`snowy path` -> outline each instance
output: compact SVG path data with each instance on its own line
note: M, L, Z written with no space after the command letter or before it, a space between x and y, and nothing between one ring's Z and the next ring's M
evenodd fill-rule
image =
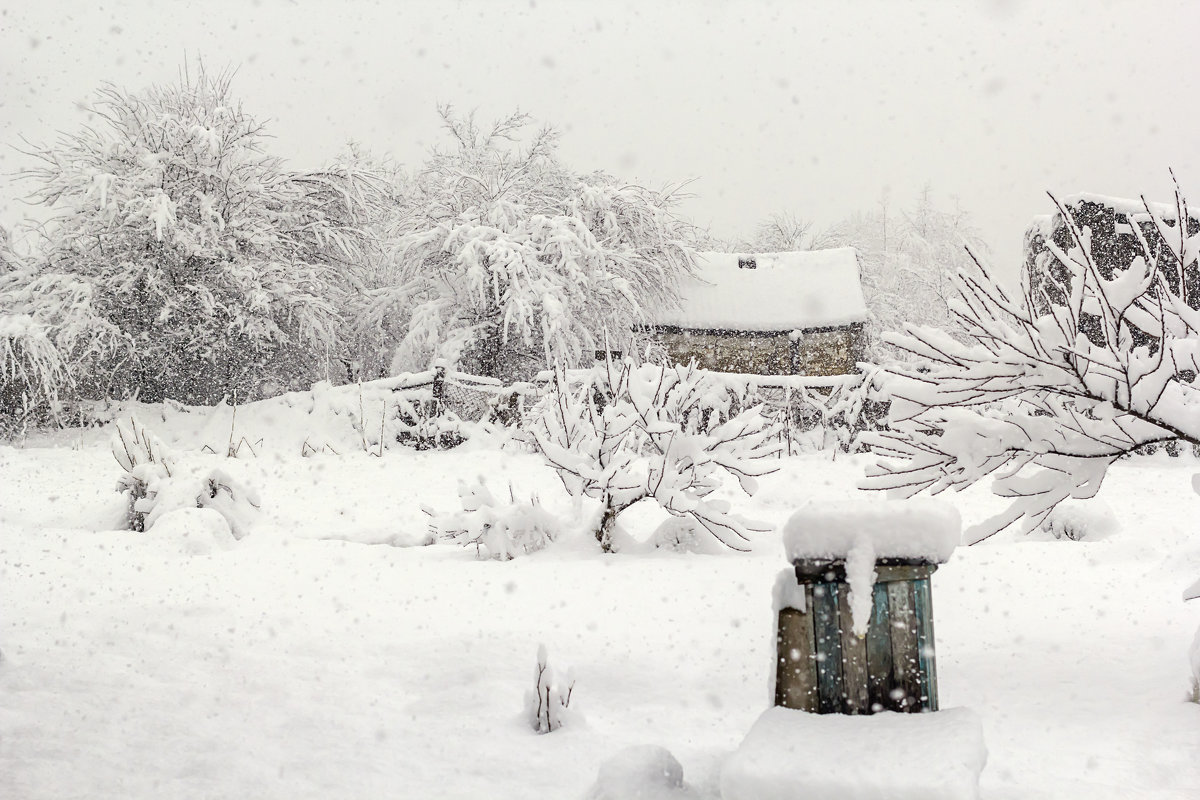
M771 646L770 585L783 560L777 535L766 536L752 554L602 556L584 543L563 542L546 552L504 564L478 561L458 547L402 548L314 538L328 532L365 542L426 525L419 505L452 508L455 476L502 475L556 503L555 479L528 457L487 452L310 459L264 457L250 464L266 503L263 528L228 552L187 557L151 535L89 531L113 519L116 467L103 447L82 449L0 450L0 735L0 797L567 798L583 796L603 759L632 742L662 743L680 758L688 782L711 798L720 764L764 707ZM1164 460L1117 466L1102 494L1123 525L1113 540L1094 543L1005 541L960 551L934 578L942 705L969 705L982 717L991 756L984 777L984 798L1193 798L1200 795L1200 706L1186 702L1186 648L1200 620L1200 608L1182 604L1179 592L1200 573L1199 499L1187 488L1195 463ZM577 668L576 699L586 724L535 737L520 715L539 640L547 644L552 665ZM808 494L848 495L860 464L796 458L769 480L747 509L777 524ZM994 507L993 499L978 494L956 498L969 520Z

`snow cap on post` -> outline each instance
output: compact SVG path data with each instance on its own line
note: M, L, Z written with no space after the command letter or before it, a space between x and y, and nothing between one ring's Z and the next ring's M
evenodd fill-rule
M784 547L789 560L816 559L845 560L856 547L864 543L870 546L876 558L895 558L939 564L948 560L961 539L961 518L953 506L942 501L926 500L886 501L855 500L839 503L809 504L794 513L784 527Z

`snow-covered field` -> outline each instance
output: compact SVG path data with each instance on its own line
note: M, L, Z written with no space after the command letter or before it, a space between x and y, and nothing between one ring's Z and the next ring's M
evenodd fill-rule
M263 508L251 535L202 553L169 535L112 531L122 507L113 488L120 472L101 434L0 450L0 798L583 798L605 759L632 743L662 744L680 760L694 797L716 797L720 766L766 707L773 645L770 586L784 563L779 533L762 535L750 553L693 554L652 552L606 556L582 537L510 562L482 561L458 545L395 546L421 537L429 521L420 506L457 511L456 481L483 474L498 491L510 480L519 496L535 491L553 511L578 518L553 474L530 455L487 448L302 458L291 448L267 448L237 465L262 496ZM1100 495L1116 515L1118 530L1098 542L1003 538L959 551L933 578L942 706L968 706L981 717L990 756L982 783L984 798L1194 798L1200 795L1200 705L1190 703L1186 652L1200 619L1200 604L1183 604L1180 592L1200 574L1200 498L1189 488L1196 461L1155 457L1117 465ZM743 510L778 527L806 500L851 497L864 461L816 456L785 460ZM549 735L534 735L521 711L539 643L546 643L551 665L576 671L572 724ZM968 524L997 509L999 502L980 491L952 497ZM656 523L655 511L635 508L627 523L632 534L645 537Z

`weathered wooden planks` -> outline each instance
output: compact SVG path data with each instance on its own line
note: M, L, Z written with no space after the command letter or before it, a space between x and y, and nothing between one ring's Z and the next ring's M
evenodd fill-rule
M841 626L838 610L838 590L845 591L844 584L829 583L813 585L813 618L816 648L816 658L818 682L818 713L842 713L843 706Z
M939 707L937 685L936 659L931 588L930 580L927 578L913 582L915 602L914 606L917 619L919 671L921 678L921 706L923 710L936 711Z
M937 710L938 704L930 580L934 565L879 565L879 578L873 587L871 616L865 638L854 635L849 602L849 585L836 579L844 575L838 564L806 565L801 582L805 584L807 612L787 608L779 612L775 704L818 713L868 714L883 710L911 712Z
M871 713L893 708L890 693L895 684L890 626L887 584L877 582L873 588L873 607L866 642L868 665L868 695Z
M893 662L895 680L891 695L894 702L890 707L900 711L909 711L919 707L921 694L921 678L919 670L918 635L913 587L910 581L886 583L888 596Z
M855 634L853 628L853 618L849 602L850 591L840 591L838 597L839 624L841 629L843 714L871 714L868 686L868 667L867 642L865 634L861 637Z
M778 625L775 698L775 705L812 712L818 712L817 691L818 687L812 614L790 608L780 609ZM811 609L812 588L807 587L806 608Z

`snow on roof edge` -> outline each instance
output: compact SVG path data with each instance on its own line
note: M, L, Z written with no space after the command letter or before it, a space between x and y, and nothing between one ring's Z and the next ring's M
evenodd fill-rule
M861 284L861 271L856 250L850 246L823 250L770 253L737 253L697 252L696 257L697 269L695 275L681 283L679 308L661 310L649 323L659 327L676 327L687 330L728 330L752 332L785 332L845 326L866 321L868 314ZM740 268L747 258L755 260L754 268Z

